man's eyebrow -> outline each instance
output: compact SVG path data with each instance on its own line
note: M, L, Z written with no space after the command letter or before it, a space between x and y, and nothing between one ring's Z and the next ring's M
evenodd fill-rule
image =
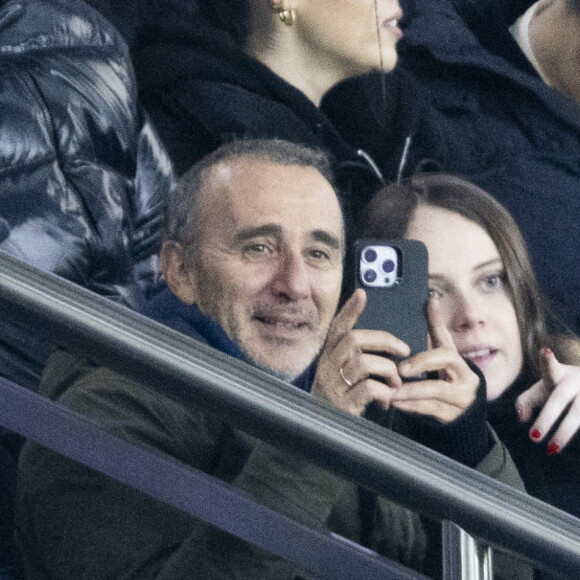
M273 224L265 224L260 226L244 228L237 232L235 238L235 243L239 244L256 237L265 236L281 236L282 229L279 225Z
M324 230L315 230L309 235L316 241L323 243L329 247L333 249L340 250L342 246L340 239L334 235Z
M237 232L235 238L235 243L239 244L256 237L265 236L274 236L278 237L282 235L282 226L275 224L265 224L260 226L244 228ZM310 237L314 240L323 243L333 249L341 250L341 240L336 236L324 230L315 230L310 233Z

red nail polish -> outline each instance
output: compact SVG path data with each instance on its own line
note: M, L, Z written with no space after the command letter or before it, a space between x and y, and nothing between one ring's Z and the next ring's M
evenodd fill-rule
M537 440L541 438L541 434L539 430L537 429L533 429L530 434L531 438Z
M548 455L554 455L559 453L560 449L559 445L555 443L551 443L548 447L547 451Z

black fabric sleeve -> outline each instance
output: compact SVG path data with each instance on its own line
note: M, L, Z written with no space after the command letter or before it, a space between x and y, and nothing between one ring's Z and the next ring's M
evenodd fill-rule
M372 405L367 408L365 417L412 439L419 443L470 467L476 467L487 455L494 445L494 439L487 421L486 383L483 374L472 362L466 361L470 368L479 377L479 384L474 402L462 415L453 422L445 424L431 417L397 411L383 411Z
M486 400L486 385L484 376L479 369L470 361L466 361L472 371L479 376L479 384L475 400L469 408L458 418L453 422L445 424L433 418L416 415L407 415L411 437L418 442L459 462L471 467L477 466L484 458L493 446L493 438L487 423Z

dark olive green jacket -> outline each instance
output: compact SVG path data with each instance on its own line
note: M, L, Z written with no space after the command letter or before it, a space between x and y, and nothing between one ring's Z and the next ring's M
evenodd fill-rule
M168 579L293 579L298 571L295 566L215 530L171 507L107 477L33 444L27 444L21 456L18 487L18 542L25 558L28 575L30 579ZM188 409L109 370L85 365L62 352L52 356L43 381L42 392L73 409L105 423L112 432L163 451L186 464L202 470L242 489L264 504L301 522L330 529L355 541L359 540L361 528L356 487L332 474L229 427L216 416L199 409ZM423 569L428 551L428 535L419 515L381 498L377 502L371 549L412 567ZM503 445L498 442L477 469L523 490L523 485ZM526 577L524 571L515 571L511 578Z

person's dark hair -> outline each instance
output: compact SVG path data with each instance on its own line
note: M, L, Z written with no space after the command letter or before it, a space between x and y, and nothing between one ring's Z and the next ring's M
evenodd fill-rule
M250 0L196 0L199 10L201 16L212 26L228 33L237 44L244 46L250 30L250 17L251 13L250 4Z
M580 0L566 0L566 4L568 13L574 15L580 16Z
M546 317L537 282L523 237L511 215L495 198L474 184L464 179L444 173L427 173L415 175L401 184L391 184L386 186L375 195L367 207L362 222L362 230L365 237L384 239L403 238L418 206L423 205L437 207L454 212L474 222L485 230L497 248L505 268L507 287L513 301L517 317L524 355L525 367L535 377L539 377L539 352L547 341Z
M273 139L238 139L223 145L203 158L186 172L179 180L177 186L170 196L167 213L165 238L193 247L199 238L200 225L198 221L198 195L204 184L208 170L221 163L243 158L251 158L286 166L294 165L314 168L327 180L336 192L335 182L330 159L326 153L319 149L311 148L283 140Z

